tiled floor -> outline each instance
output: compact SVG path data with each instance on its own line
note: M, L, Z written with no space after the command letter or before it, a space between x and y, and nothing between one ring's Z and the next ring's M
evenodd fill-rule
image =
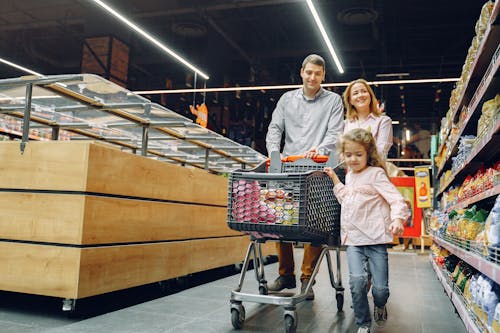
M219 333L234 331L231 322L229 302L230 291L236 287L239 275L232 275L167 296L154 299L146 295L152 290L141 288L102 298L83 300L76 305L85 308L87 314L68 319L60 310L60 300L42 297L9 293L0 296L0 333L32 333L36 332L51 333L126 333L208 332ZM445 294L429 263L428 255L419 255L412 253L390 252L390 286L391 294L388 306L389 319L385 329L374 329L373 332L393 333L397 332L424 333L446 332L461 333L466 332L450 301ZM342 313L337 313L334 292L329 281L326 262L322 263L314 289L317 299L300 303L297 307L298 319L297 332L356 332L348 287L348 275L344 252L341 252L341 262L344 288L346 286L344 309ZM244 302L246 317L243 328L240 332L284 332L283 308L279 306ZM248 292L255 292L257 286L253 272L246 275L245 288ZM277 263L266 265L266 278L271 281L276 276ZM296 267L300 267L302 256L302 249L295 249ZM123 306L135 302L140 304L133 305L114 311L117 301ZM114 307L110 303L107 313L96 315L106 308L106 302L115 303Z

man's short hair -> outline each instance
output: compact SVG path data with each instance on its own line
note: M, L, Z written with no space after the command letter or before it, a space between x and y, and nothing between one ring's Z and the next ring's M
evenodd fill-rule
M316 54L310 54L304 59L302 65L302 69L309 63L320 66L325 70L325 63L324 59L320 56Z

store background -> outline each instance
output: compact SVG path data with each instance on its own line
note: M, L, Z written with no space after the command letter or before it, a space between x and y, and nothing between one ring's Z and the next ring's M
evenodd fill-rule
M242 0L136 1L126 0L107 2L211 76L207 87L291 84L300 84L299 70L302 59L309 53L320 53L327 61L326 82L347 82L360 76L368 80L440 78L459 78L474 32L474 26L483 5L483 1L466 1L457 6L447 1L344 0L340 1L314 1L339 54L346 73L338 73L309 12L304 0L282 0L250 1ZM81 73L83 45L86 38L112 35L130 47L130 54L126 86L129 90L170 89L189 88L193 83L193 74L151 45L90 1L30 0L21 1L3 0L0 15L0 56L44 74ZM276 102L283 90L208 94L206 100L210 113L208 127L241 143L252 145L260 152L265 153L264 137ZM441 119L449 109L448 102L454 83L383 85L375 87L376 94L385 104L388 115L401 123L393 127L399 137L403 127L417 121L434 133L438 131ZM188 106L193 103L193 94L170 94L145 96L177 112L191 117ZM0 63L0 77L8 78L25 74ZM381 77L376 74L409 73L404 76ZM203 80L198 78L198 87L203 87ZM196 102L202 102L202 96L197 95Z
M301 83L297 71L304 56L312 52L322 54L328 61L327 82L346 82L358 77L374 80L381 78L376 74L409 73L390 77L410 79L468 76L469 71L462 72L463 64L477 57L481 61L474 62L472 79L460 88L450 111L449 100L454 84L411 84L375 87L377 95L385 101L387 113L401 124L394 127L397 134L403 127L419 122L436 133L445 114L449 118L441 129L436 174L440 184L434 188L441 209L434 212L429 228L434 240L432 265L440 282L436 290L421 293L420 287L431 286L435 276L418 279L423 285L414 289L431 299L413 303L419 295L403 295L425 318L410 316L420 326L442 322L458 324L448 301L438 307L444 312L439 313L430 307L443 287L468 331L475 332L492 323L486 314L472 304L461 281L474 275L483 274L500 283L498 244L482 243L469 234L461 240L463 228L454 228L455 234L450 231L455 222L448 217L449 210L485 208L484 216L498 209L495 199L500 191L498 172L498 103L494 111L494 118L479 118L480 108L498 92L498 19L487 35L486 47L466 58L483 2L469 2L454 6L444 2L316 1L339 51L346 73L339 76L330 60L303 1L271 1L231 1L165 2L162 9L154 2L115 1L110 3L211 75L208 87ZM130 90L189 87L194 82L191 74L98 10L91 1L24 1L18 3L7 1L0 15L0 55L39 72L47 74L79 73L82 67L82 49L85 38L100 36L113 36L130 46L130 64L125 85ZM245 144L253 144L260 150L273 107L283 91L208 94L207 99L214 128ZM157 297L157 286L150 285L83 301L84 317L90 317ZM182 114L190 116L188 105L193 102L192 94L147 96ZM7 309L20 308L22 313L28 312L22 299L2 291L2 306ZM57 307L54 299L36 298L36 308L50 311ZM184 289L182 277L171 285L159 284L164 292L171 293ZM404 277L419 277L415 260L427 266L427 259L414 256L409 263L413 272ZM1 64L0 73L1 78L16 77L24 74ZM204 276L190 276L189 286L208 283ZM217 324L227 328L227 302L221 305L223 317ZM74 331L90 331L87 325L97 325L83 321L73 326ZM232 266L212 274L231 275ZM201 316L184 325L206 323ZM465 266L461 279L450 274ZM477 139L462 140L463 135L477 135ZM455 333L464 327L458 327L445 326ZM472 241L482 250L473 252ZM485 72L486 64L495 70ZM112 319L113 326L123 321ZM444 331L433 327L426 331ZM131 294L136 292L138 296L132 301ZM483 172L482 164L491 171ZM470 142L464 149L462 141ZM440 319L430 320L433 314ZM33 304L33 297L25 303Z

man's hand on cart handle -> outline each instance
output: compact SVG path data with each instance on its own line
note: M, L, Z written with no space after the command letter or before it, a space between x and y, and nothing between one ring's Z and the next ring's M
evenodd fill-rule
M310 158L312 159L318 156L319 154L317 147L313 147L306 151L305 155L305 158Z

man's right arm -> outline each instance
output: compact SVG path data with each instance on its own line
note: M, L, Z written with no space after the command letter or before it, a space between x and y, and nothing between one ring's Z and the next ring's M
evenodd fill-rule
M283 133L285 129L285 121L284 106L283 97L281 97L278 102L275 109L272 114L272 119L269 125L266 137L266 146L269 157L272 151L280 151L280 146Z

